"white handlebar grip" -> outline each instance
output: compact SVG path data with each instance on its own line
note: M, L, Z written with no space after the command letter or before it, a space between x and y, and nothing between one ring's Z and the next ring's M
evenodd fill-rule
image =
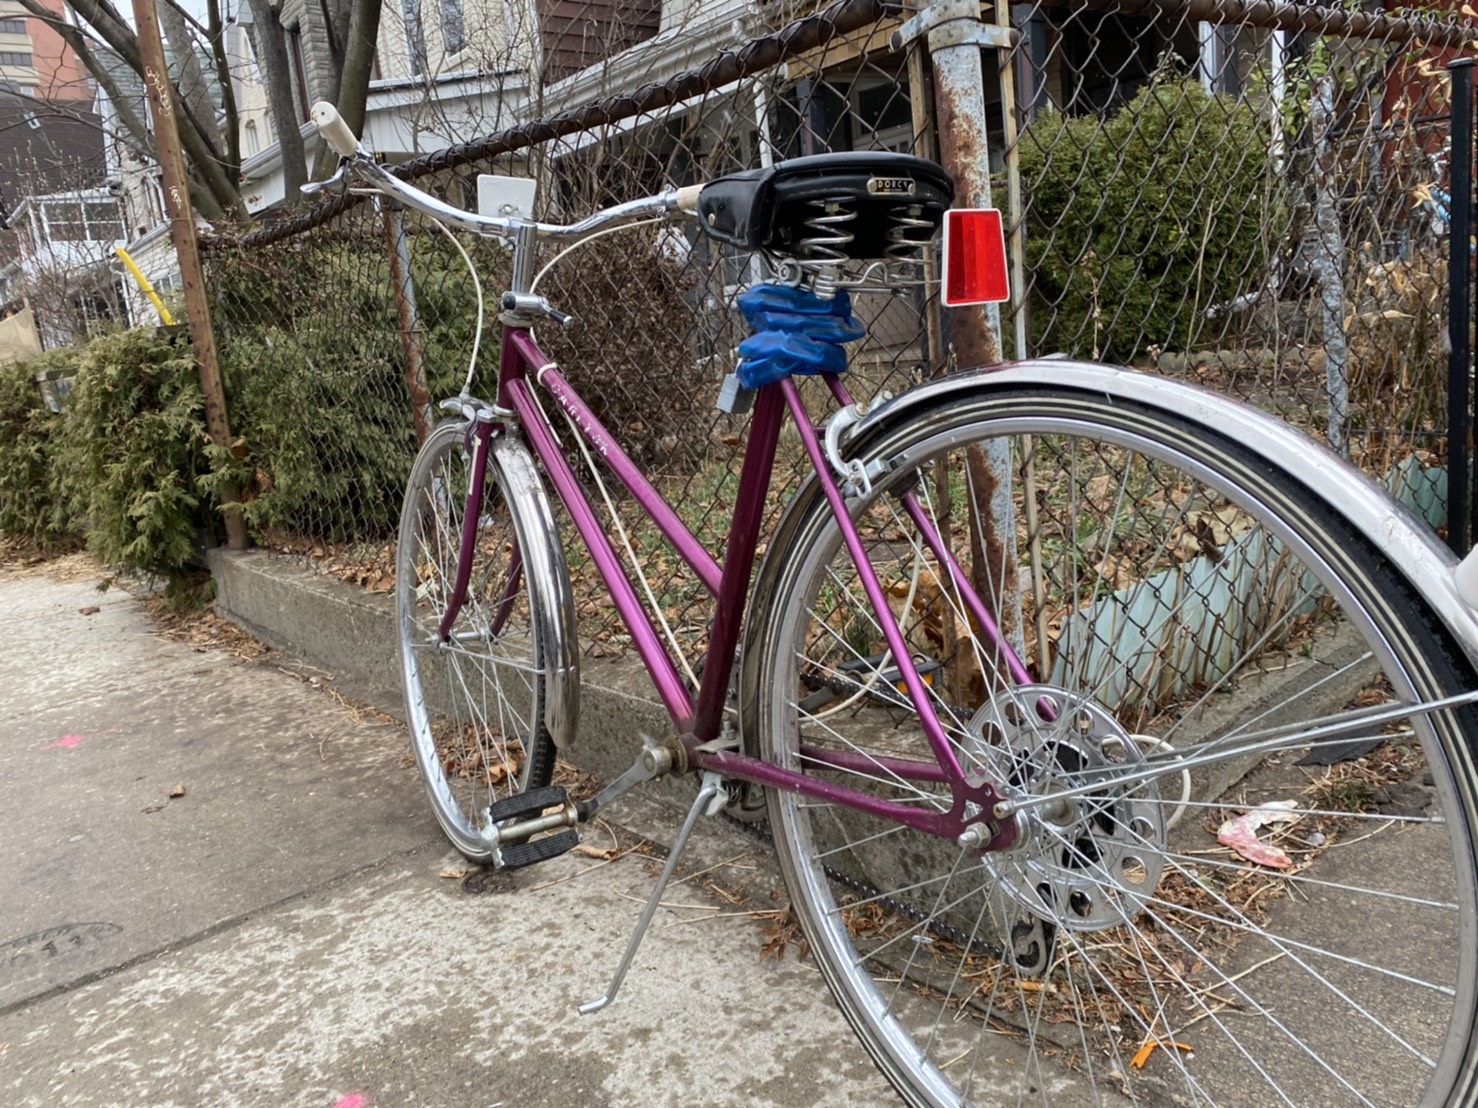
M680 210L690 212L696 212L698 208L698 197L704 185L695 185L681 188L677 190L675 201L676 207Z
M352 132L332 104L325 101L319 101L313 105L310 115L311 119L327 143L335 152L344 157L351 157L356 153L359 144Z

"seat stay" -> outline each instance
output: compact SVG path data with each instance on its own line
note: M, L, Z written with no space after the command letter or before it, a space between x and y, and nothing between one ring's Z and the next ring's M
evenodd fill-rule
M942 768L947 782L953 787L963 783L965 774L916 666L849 512L842 494L828 466L823 449L793 380L787 379L778 383L788 404L821 489L830 507L888 648L892 653L910 699L918 710L920 726L926 741Z

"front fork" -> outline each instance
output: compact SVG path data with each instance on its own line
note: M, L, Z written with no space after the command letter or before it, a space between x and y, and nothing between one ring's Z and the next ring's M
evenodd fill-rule
M499 416L498 412L488 405L455 402L470 420L465 439L471 458L468 468L468 486L462 521L455 580L437 631L438 642L448 642L465 600L470 580L482 510L489 455ZM522 569L522 555L515 539L504 597L498 604L489 633L496 637L505 622L520 581Z

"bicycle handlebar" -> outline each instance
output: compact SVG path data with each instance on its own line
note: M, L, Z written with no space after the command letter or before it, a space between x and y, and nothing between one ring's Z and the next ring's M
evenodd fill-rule
M562 240L581 239L604 227L629 220L682 213L696 213L701 185L689 186L607 208L571 225L549 224L524 219L486 216L456 208L392 175L364 149L332 104L319 100L310 111L311 119L330 148L340 155L340 166L331 179L302 186L305 193L317 192L351 176L413 209L460 229L479 234L511 237L519 228L532 228L537 237Z
M311 119L328 145L342 157L351 158L360 150L360 145L351 130L332 104L324 101L314 103L310 113Z

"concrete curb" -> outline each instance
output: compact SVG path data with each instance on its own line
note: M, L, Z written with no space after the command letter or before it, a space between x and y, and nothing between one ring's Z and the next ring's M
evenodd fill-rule
M266 551L232 552L217 548L209 553L210 569L216 583L216 612L268 645L334 675L341 690L403 719L392 597L370 593ZM629 768L639 749L639 734L662 737L671 732L670 720L660 702L652 698L645 670L635 659L583 657L579 741L562 755L575 765L609 779Z
M403 718L392 600L388 595L370 593L265 551L229 552L219 549L210 552L210 565L217 585L216 611L262 641L336 677L340 689ZM1272 728L1292 712L1333 713L1376 675L1373 665L1354 664L1366 648L1353 629L1344 628L1311 656L1291 659L1285 666L1249 676L1236 695L1211 706L1200 726L1206 736L1233 729L1251 717ZM660 738L671 733L671 723L661 703L652 697L649 677L638 659L583 657L579 741L563 754L567 761L610 780L631 766L642 734ZM1250 768L1249 759L1238 759L1195 772L1195 792L1206 799L1223 796ZM685 808L681 788L661 790Z

